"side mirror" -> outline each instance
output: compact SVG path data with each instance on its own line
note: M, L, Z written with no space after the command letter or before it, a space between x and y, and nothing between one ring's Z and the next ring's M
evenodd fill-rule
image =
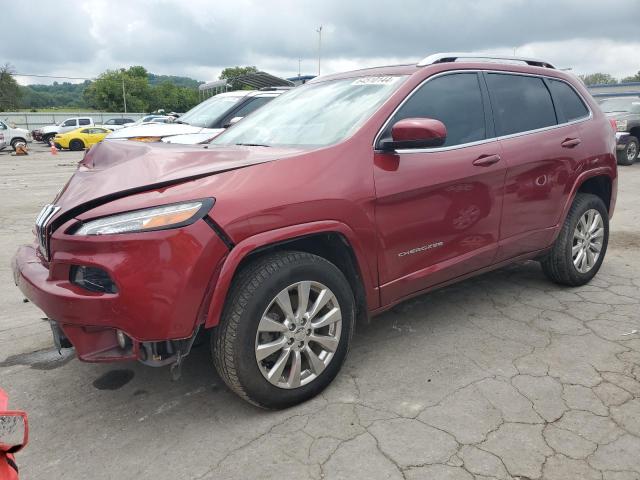
M230 119L228 123L223 126L223 128L228 128L241 120L244 117L238 116Z
M446 140L447 133L445 125L439 120L427 118L407 118L398 121L393 126L391 132L391 138L381 140L380 147L382 150L389 151L400 149L409 149L426 148L442 146Z
M9 453L14 453L26 446L28 439L28 425L26 413L21 411L11 411L7 412L0 412L0 452Z

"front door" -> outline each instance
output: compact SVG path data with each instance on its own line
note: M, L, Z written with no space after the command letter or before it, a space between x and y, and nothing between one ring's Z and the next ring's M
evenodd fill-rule
M399 109L388 123L380 138L390 135L391 126L400 119L418 117L434 118L443 122L447 129L447 140L441 148L399 151L389 153L377 151L374 155L374 175L376 191L376 218L379 242L379 272L382 304L386 305L403 297L489 265L496 255L506 167L501 158L501 146L494 138L486 90L477 72L450 73L431 79L421 85Z
M62 133L67 132L73 130L77 128L77 119L67 119L62 125L59 130L59 133Z

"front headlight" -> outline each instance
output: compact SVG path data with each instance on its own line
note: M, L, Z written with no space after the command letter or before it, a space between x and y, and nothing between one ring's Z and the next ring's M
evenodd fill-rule
M73 235L100 235L139 232L181 227L190 224L203 217L213 205L214 199L205 199L194 201L174 204L150 208L113 215L85 222L75 231Z
M616 120L616 127L618 131L626 131L627 129L627 120Z

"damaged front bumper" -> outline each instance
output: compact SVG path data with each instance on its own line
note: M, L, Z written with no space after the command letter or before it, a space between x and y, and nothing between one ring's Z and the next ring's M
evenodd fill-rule
M229 250L213 230L202 220L183 228L139 234L119 235L117 241L107 236L85 237L55 233L51 240L51 260L47 262L35 245L25 245L19 248L12 263L15 282L25 297L45 312L50 321L55 344L59 348L74 347L79 359L90 362L105 362L136 360L152 367L178 363L189 351L208 310L207 300L216 278L217 266ZM113 288L96 291L90 283L84 286L75 273L79 265L104 271L105 277L113 281Z

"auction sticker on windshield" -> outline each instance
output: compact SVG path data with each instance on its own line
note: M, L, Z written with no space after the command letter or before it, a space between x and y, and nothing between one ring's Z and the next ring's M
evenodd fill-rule
M352 82L351 85L390 85L396 82L400 77L396 76L371 76L359 78Z

